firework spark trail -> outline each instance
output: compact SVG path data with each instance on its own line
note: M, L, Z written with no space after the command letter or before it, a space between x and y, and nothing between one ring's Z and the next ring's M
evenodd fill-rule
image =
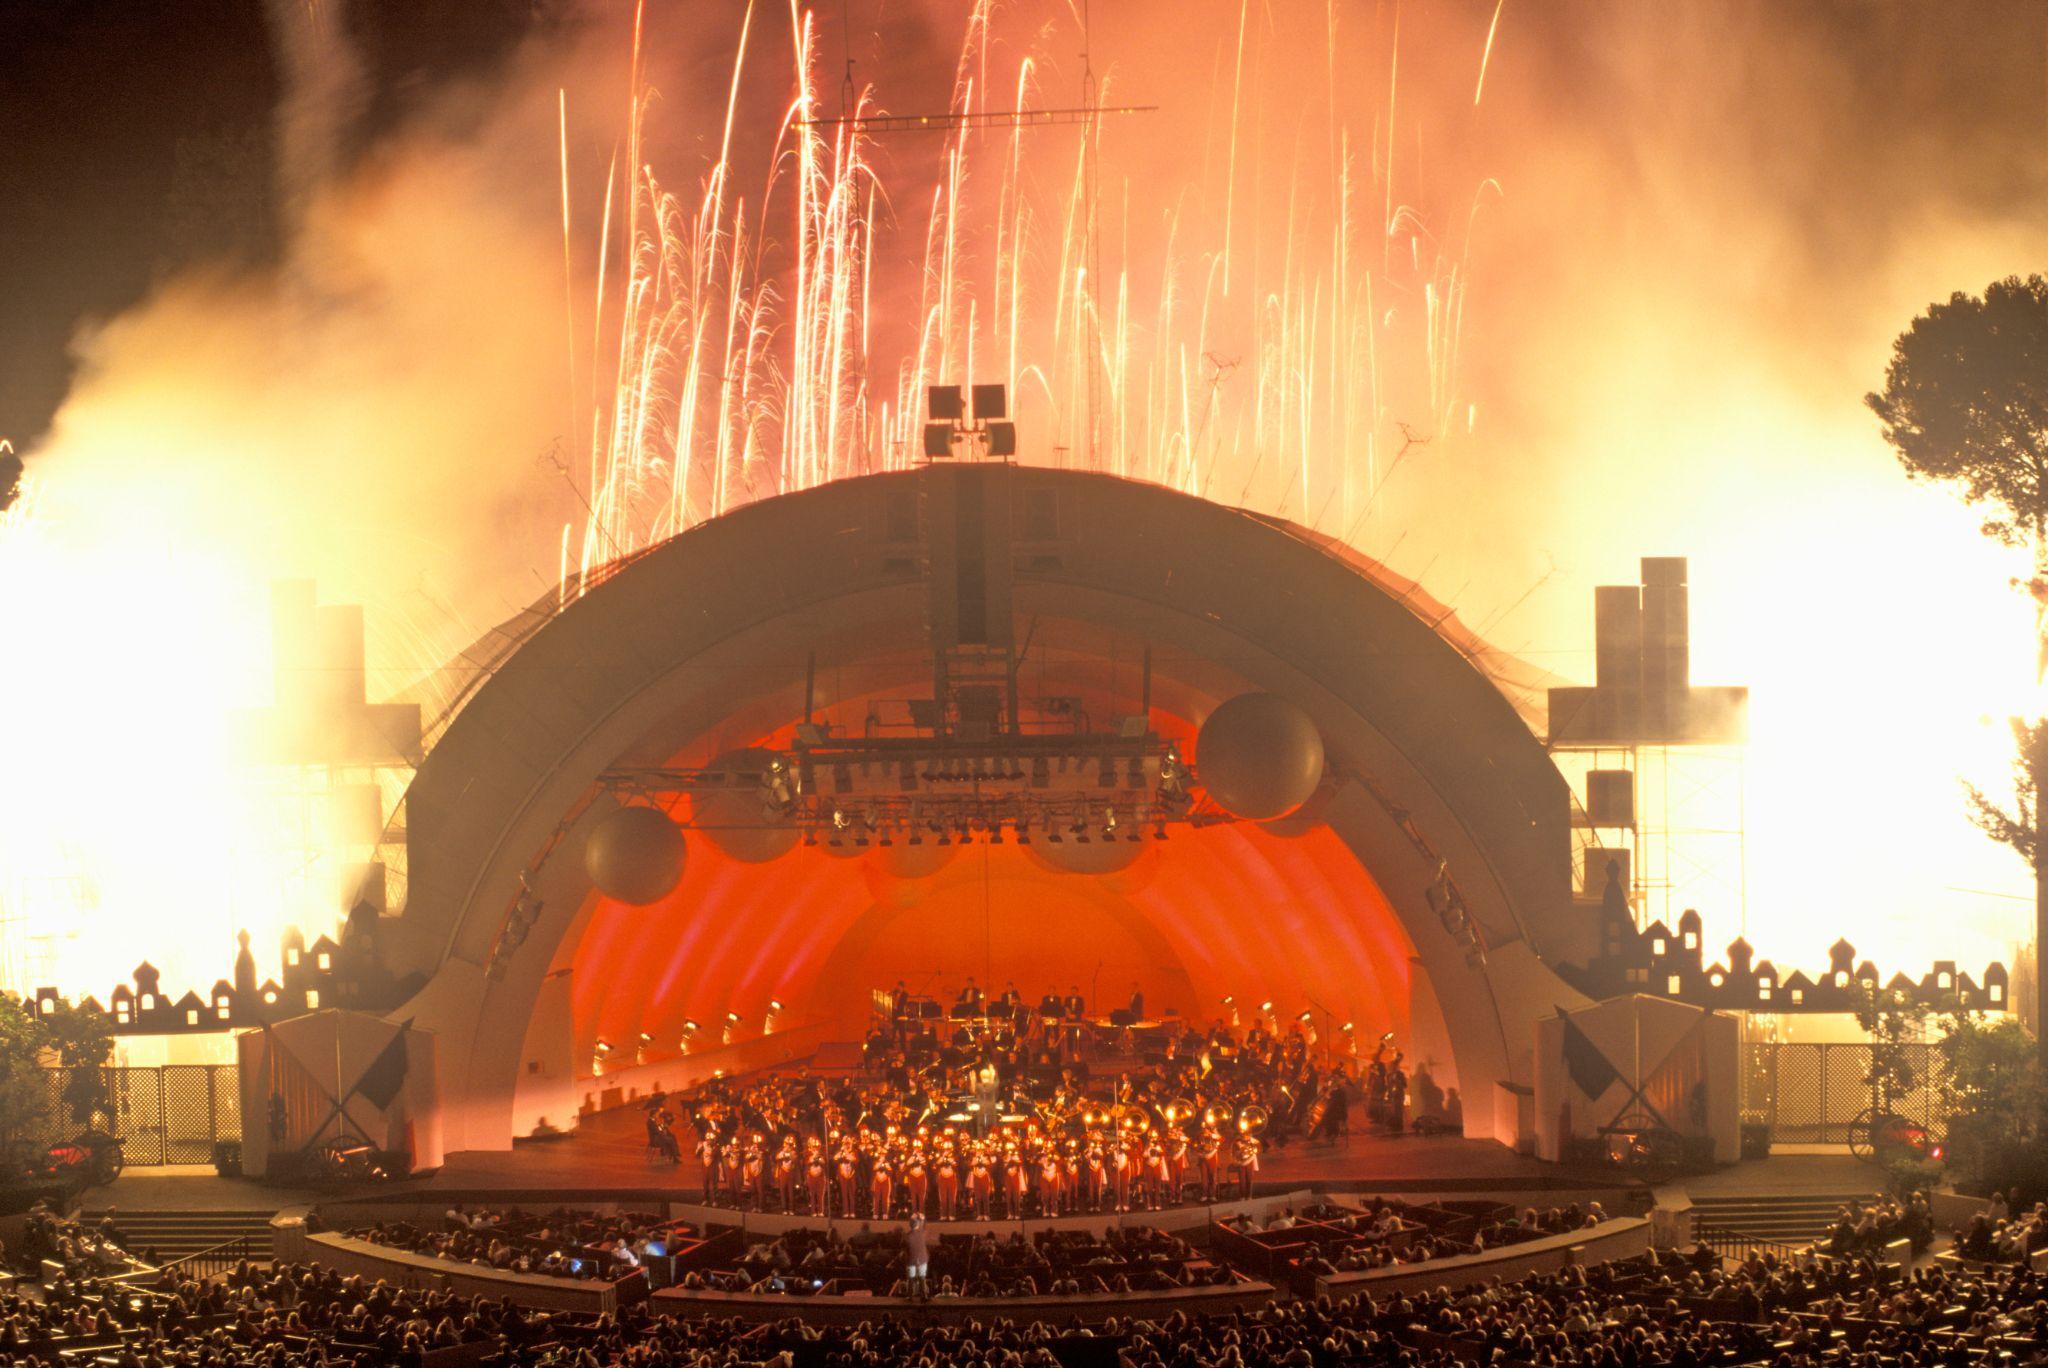
M1119 186L1114 266L1099 269L1092 167L1102 126L1084 122L1052 214L1035 207L1022 127L992 141L961 125L945 131L919 213L897 221L860 120L877 112L871 87L852 93L852 122L820 123L815 14L791 0L792 81L758 209L733 192L732 149L754 12L739 27L719 148L693 204L683 205L642 161L654 93L642 86L642 33L636 14L629 124L598 217L597 341L587 519L578 542L579 588L597 568L755 497L915 461L926 386L1002 378L1026 438L1025 460L1093 467L1206 495L1221 473L1238 501L1374 535L1386 440L1400 433L1449 434L1463 408L1459 373L1480 187L1457 234L1444 234L1404 198L1397 167L1399 7L1385 36L1384 89L1364 141L1341 115L1330 80L1326 154L1275 162L1256 124L1264 73L1249 5L1240 6L1238 50L1226 56L1233 118L1227 154L1214 159L1221 221L1161 210L1158 259L1133 261L1134 196ZM947 108L956 114L986 113L992 51L990 0L978 0L967 16ZM875 317L877 251L915 242L916 309ZM1025 54L1014 69L1015 108L1028 108L1038 86L1037 58ZM1284 221L1269 244L1264 182L1283 178ZM1362 195L1383 207L1377 253L1357 216ZM1334 7L1322 21L1327 44L1340 41ZM1257 182L1239 204L1240 162Z

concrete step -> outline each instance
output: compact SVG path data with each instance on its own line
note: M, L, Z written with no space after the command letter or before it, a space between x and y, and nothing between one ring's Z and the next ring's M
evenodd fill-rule
M1853 1201L1867 1204L1877 1198L1876 1192L1866 1192L1709 1194L1692 1197L1695 1223L1730 1232L1783 1243L1804 1243L1827 1231L1842 1208Z
M146 1249L154 1249L166 1262L243 1238L250 1240L251 1257L267 1258L270 1246L270 1222L274 1213L267 1210L115 1210L115 1222L124 1232L131 1253L139 1254ZM107 1215L106 1208L89 1208L78 1212L79 1221L94 1227Z

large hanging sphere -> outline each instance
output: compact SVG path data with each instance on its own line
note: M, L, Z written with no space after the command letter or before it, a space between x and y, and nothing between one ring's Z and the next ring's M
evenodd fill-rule
M1321 780L1325 758L1322 738L1307 714L1287 699L1268 693L1246 693L1225 701L1211 713L1198 732L1194 758L1195 774L1211 799L1238 818L1265 821L1287 816L1311 797Z
M790 853L801 838L795 826L771 814L760 791L748 785L704 794L695 799L695 824L702 835L724 854L742 863L767 863ZM763 774L774 757L770 752L753 747L715 756L705 768L748 774Z
M1282 818L1260 823L1260 829L1270 834L1289 839L1298 838L1326 825L1329 811L1336 794L1336 786L1333 781L1320 784L1306 801L1295 810Z
M952 860L960 847L956 844L939 845L929 838L915 846L900 839L888 847L875 850L875 860L881 869L895 879L922 879L937 873Z
M592 882L608 897L630 905L641 906L656 903L675 889L684 871L687 849L682 832L664 813L651 807L631 806L618 809L600 822L587 837L584 848L585 865Z
M1098 838L1082 843L1070 836L1057 844L1039 836L1026 848L1033 861L1055 872L1071 874L1098 875L1116 874L1133 866L1147 850L1147 842Z

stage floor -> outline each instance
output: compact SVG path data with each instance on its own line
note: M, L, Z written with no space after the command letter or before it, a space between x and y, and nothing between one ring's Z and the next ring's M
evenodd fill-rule
M1357 1133L1332 1143L1294 1142L1265 1154L1257 1188L1261 1193L1314 1188L1335 1191L1428 1192L1492 1191L1566 1192L1636 1186L1609 1173L1579 1175L1517 1155L1496 1143L1452 1137L1385 1136ZM643 1115L637 1106L587 1116L575 1132L556 1140L520 1143L508 1152L463 1152L450 1155L438 1174L384 1188L478 1195L536 1190L595 1199L607 1197L691 1201L701 1195L701 1169L687 1152L679 1165L656 1160L646 1147Z

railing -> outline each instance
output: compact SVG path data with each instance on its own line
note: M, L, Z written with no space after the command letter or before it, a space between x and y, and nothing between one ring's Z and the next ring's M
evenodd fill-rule
M216 1246L173 1260L164 1265L163 1272L175 1271L184 1277L203 1282L223 1276L252 1257L249 1237L241 1236Z
M1780 1259L1795 1260L1811 1256L1811 1246L1799 1246L1703 1224L1696 1223L1694 1229L1695 1240L1723 1258L1746 1259L1753 1253L1776 1254Z

